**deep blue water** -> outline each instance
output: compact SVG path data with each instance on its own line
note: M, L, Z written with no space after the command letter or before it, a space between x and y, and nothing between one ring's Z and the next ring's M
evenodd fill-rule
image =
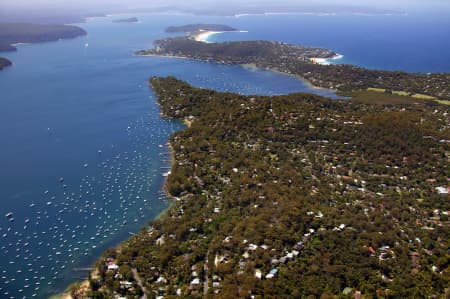
M181 59L132 56L134 51L152 46L152 40L166 36L163 29L169 25L203 22L228 24L250 32L246 33L227 33L214 36L215 40L249 39L269 39L331 48L345 55L345 61L370 67L422 71L450 71L449 40L442 37L448 33L448 20L437 20L422 28L407 17L349 17L289 16L205 17L158 15L138 16L140 23L111 23L114 17L93 19L81 26L88 31L88 36L55 42L23 46L15 53L1 53L14 62L14 66L0 73L0 166L0 298L47 297L62 290L75 279L85 277L87 272L76 269L88 267L103 250L127 238L168 206L162 193L163 173L169 163L166 144L170 134L184 127L179 122L161 118L155 97L147 84L148 77L173 75L197 86L242 93L269 95L303 91L332 95L329 91L310 89L307 84L292 77L265 71ZM415 27L423 29L414 32L423 42L407 37ZM10 212L15 220L11 222L4 215ZM381 35L380 30L390 31Z
M373 69L401 70L412 72L450 72L450 10L445 13L420 15L416 12L407 15L385 16L355 16L333 15L325 16L303 15L285 15L249 16L238 18L230 18L228 24L242 30L247 30L249 33L224 33L213 36L209 41L242 40L250 40L267 39L292 43L322 47L331 49L345 56L339 63L354 64Z

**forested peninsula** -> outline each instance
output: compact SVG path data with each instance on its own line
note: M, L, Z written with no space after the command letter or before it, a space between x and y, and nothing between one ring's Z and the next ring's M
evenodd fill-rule
M449 219L450 125L447 107L431 101L425 101L412 104L365 104L358 101L333 100L310 94L294 94L279 96L245 96L197 88L171 77L149 79L164 116L184 120L191 125L170 137L174 163L166 183L166 190L174 200L166 214L155 220L118 248L109 250L97 261L95 273L89 277L89 289L86 295L92 298L113 298L121 296L131 298L173 298L444 298L449 295L450 275L449 239L450 231ZM76 284L72 289L75 294L78 290Z
M384 92L412 96L418 98L441 100L450 100L450 73L435 73L431 74L413 73L398 71L371 70L351 65L321 65L313 62L314 58L332 58L336 53L330 50L292 45L279 42L259 41L228 42L220 43L205 43L196 41L191 37L177 37L175 38L168 38L156 41L153 49L138 51L137 55L153 55L183 57L229 64L251 64L261 68L273 70L302 77L318 87L333 89L345 94L360 90L374 89Z
M11 65L12 65L11 61L8 60L8 59L1 57L0 58L0 70L2 70L2 69Z
M43 24L21 23L0 23L0 51L14 51L18 49L13 44L20 43L35 43L53 41L61 39L72 38L88 34L86 32L86 31L79 27L71 25L55 25Z

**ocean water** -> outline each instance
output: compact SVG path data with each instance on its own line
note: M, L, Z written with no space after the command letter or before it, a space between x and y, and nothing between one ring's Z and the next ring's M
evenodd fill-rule
M230 18L228 24L248 33L228 33L218 34L211 37L210 42L218 42L230 40L252 40L267 39L297 44L309 45L331 49L345 57L331 63L345 63L357 65L372 69L401 70L411 72L450 72L450 66L450 5L448 11L423 13L414 11L404 15L389 15L373 16L355 15L351 16L345 15L282 15L248 16L236 18Z
M182 59L132 56L134 51L151 47L153 40L167 36L164 32L166 26L200 22L228 24L250 32L246 33L226 33L213 36L211 40L268 39L327 47L345 55L345 61L376 68L404 69L424 72L449 70L450 53L435 45L448 46L449 41L440 39L448 31L449 25L437 32L427 27L436 39L411 52L409 39L392 48L384 36L364 42L375 30L377 22L404 22L393 18L383 17L259 16L237 17L198 17L183 15L138 15L139 23L111 23L117 16L90 19L87 23L79 24L89 33L85 37L20 47L18 52L1 54L14 62L14 66L0 73L0 166L0 298L46 298L63 290L73 281L86 277L86 270L102 251L123 241L169 206L162 192L163 176L170 162L166 144L170 135L184 127L180 122L162 118L153 93L147 83L148 77L173 75L197 86L247 94L273 95L294 92L311 92L333 97L331 91L314 89L296 78L272 72ZM422 58L431 46L435 52L432 57L437 63L428 64ZM390 56L399 57L403 53L416 57L404 64ZM405 26L396 29L398 35L408 34L411 28ZM347 32L344 28L353 28L355 23L362 23L358 30ZM391 51L369 49L374 44Z

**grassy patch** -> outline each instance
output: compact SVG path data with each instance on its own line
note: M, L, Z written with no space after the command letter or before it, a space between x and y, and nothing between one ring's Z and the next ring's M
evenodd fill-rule
M421 99L432 100L436 100L436 98L435 97L422 94L413 94L412 97L414 98Z
M395 105L422 104L426 103L425 99L420 99L409 96L397 95L399 94L382 93L378 91L364 90L356 90L358 91L353 91L344 95L351 97L351 100L355 102L370 104L389 105Z
M441 104L450 106L450 100L437 100L435 101Z
M367 91L377 92L379 93L383 93L387 90L386 89L376 88L367 88Z

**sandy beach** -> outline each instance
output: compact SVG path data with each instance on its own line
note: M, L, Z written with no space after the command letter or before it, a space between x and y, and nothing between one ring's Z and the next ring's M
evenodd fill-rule
M67 291L61 294L52 296L50 299L73 299L73 298L69 290L67 290ZM80 283L80 289L84 291L87 291L89 288L89 280L87 279Z
M201 32L194 37L196 41L207 43L211 43L208 40L210 36L214 35L215 34L223 33L225 31L199 31Z
M336 55L330 58L310 58L311 61L316 64L325 65L329 65L331 64L330 60L335 60L342 59L344 56L340 54L336 54Z
M249 32L245 30L225 31L210 31L200 30L200 31L198 34L194 35L194 39L197 41L207 43L211 43L209 40L209 38L213 35L222 33L231 32L245 33Z

